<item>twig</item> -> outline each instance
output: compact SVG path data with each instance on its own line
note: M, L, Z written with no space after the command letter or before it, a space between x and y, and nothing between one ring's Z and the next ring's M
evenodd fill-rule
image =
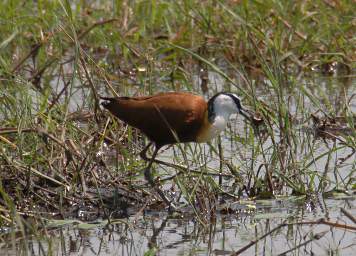
M0 135L15 133L19 133L28 132L38 133L44 135L59 145L64 148L64 149L69 151L66 145L61 141L53 135L49 133L42 128L39 127L35 128L28 128L20 129L12 127L8 128L0 128Z
M294 251L299 248L302 247L315 240L318 240L322 238L328 231L323 231L325 232L321 232L316 234L312 236L312 238L304 242L299 244L293 248L292 248L289 250L285 251L282 253L278 254L278 256L282 256L286 255L291 252Z
M38 43L30 50L28 54L27 54L15 65L11 71L11 73L15 73L23 64L29 58L44 45L49 41L49 39L53 37L58 31L54 32L52 32L47 35L42 41ZM93 24L86 29L81 33L79 34L78 39L79 40L86 36L91 30L98 26L99 26L112 22L116 21L118 19L107 19L109 20L100 21Z
M223 173L219 173L207 172L207 173L199 171L200 170L190 170L186 169L181 171L180 171L173 175L172 176L161 179L159 180L162 182L174 179L175 178L180 175L184 174L185 173L193 173L201 175L209 176L213 176L229 178L234 178L234 176L230 174Z
M149 202L150 201L146 201L144 204L139 210L133 217L133 221L131 222L136 223L138 219L142 214L144 210L148 206Z
M105 24L117 21L119 20L115 18L112 19L110 19L97 22L93 24L86 29L78 35L78 40L82 39L85 36L93 29L98 26L105 25Z
M13 143L9 140L3 136L0 135L0 141L2 141L10 145L13 149L17 149L17 145Z
M352 215L350 212L346 211L346 208L345 210L342 206L340 209L343 214L347 217L353 222L356 224L356 218L353 216Z
M24 171L30 170L30 171L38 176L39 176L48 180L56 184L64 187L68 187L70 185L67 185L51 177L44 174L36 169L32 167L27 167L25 166L21 163L15 160L9 161L11 160L7 159L6 160L9 164L11 163L15 164L18 169L22 169ZM65 179L64 181L67 183L67 182Z
M29 53L24 56L13 68L11 71L11 73L15 73L27 59L31 57L44 43L44 42L44 41L37 44L31 49Z
M86 66L86 64L83 58L83 53L80 57L80 60L85 73L86 78L89 84L93 94L95 103L94 106L95 119L98 124L99 122L98 115L97 115L99 108L99 99L98 94L93 83Z
M95 173L92 168L90 171L90 172L94 182L94 184L96 188L98 194L99 200L101 204L103 212L104 215L107 220L108 218L108 222L110 225L111 221L110 217L111 217L107 212L105 207L104 206L103 198L101 193L99 187Z
M292 29L292 25L287 21L278 15L273 11L270 13L273 15L285 25L288 29ZM303 33L297 30L295 30L294 33L300 38L304 40L307 40L307 36Z
M335 222L326 221L324 218L314 221L308 221L292 223L284 223L279 225L271 230L260 237L256 239L251 241L251 242L234 253L231 255L238 255L245 251L255 244L259 241L283 227L291 225L321 225L319 224L327 225L332 227L345 229L349 230L356 231L356 226L352 226Z

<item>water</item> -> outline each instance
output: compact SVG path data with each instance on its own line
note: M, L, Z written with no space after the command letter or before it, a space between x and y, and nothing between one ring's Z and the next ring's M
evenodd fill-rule
M25 237L18 231L18 237L9 239L6 229L0 235L0 255L145 255L228 255L237 251L287 221L291 223L311 221L316 221L322 218L333 223L347 224L355 228L356 224L339 211L344 207L351 215L356 216L356 195L334 194L328 200L317 194L310 198L289 196L284 198L278 195L277 199L249 201L245 193L241 197L241 201L227 200L224 207L219 203L206 205L217 207L217 212L200 212L196 215L189 206L185 209L183 217L168 215L166 210L140 212L136 209L131 209L128 218L114 220L115 224L106 225L107 221L99 219L89 225L84 223L74 224L80 220L69 221L66 225L54 225L46 231L37 232ZM313 184L316 189L324 172L328 178L327 188L334 189L336 183L344 184L355 169L356 158L351 148L345 147L335 152L330 149L342 146L339 141L325 140L315 140L314 136L308 132L309 122L301 123L300 120L306 120L306 114L313 113L324 106L317 106L299 92L290 92L291 98L289 103L291 114L295 115L295 127L299 132L298 143L295 149L298 153L296 161L313 163L308 169L317 174ZM356 232L320 224L310 225L295 224L282 227L251 246L243 255L276 255L288 252L288 255L353 255L356 248ZM237 140L231 140L231 136L245 138L248 126L241 117L234 117L226 133L222 134L223 158L237 168L239 172L245 180L251 170L252 152L255 145L246 145ZM351 112L356 112L356 97L351 98L355 92L356 80L344 82L341 78L328 77L300 81L300 86L308 89L320 98L326 97L338 113L348 98L353 99L348 103ZM204 144L198 145L194 144L185 147L188 158L195 166L206 163L210 170L218 170L220 163L218 155L212 151L209 145ZM273 162L273 142L269 139L263 142L264 156L260 155L255 159L253 169L255 173L261 164ZM73 91L74 99L69 106L69 112L88 107L82 99L87 97L89 90L81 88ZM166 161L182 162L182 155L176 146L160 153L160 158ZM264 86L257 87L258 98L266 102L275 102L267 81ZM162 179L175 174L176 170L168 168L156 167ZM223 88L221 79L214 73L210 78L219 90ZM231 189L232 180L223 180L223 190ZM275 139L281 140L276 127ZM56 90L61 92L63 85L59 84ZM164 188L169 189L172 184L168 182ZM282 191L290 196L291 191ZM224 173L230 173L224 166ZM317 158L329 152L325 157ZM344 161L339 160L348 156ZM304 111L300 112L301 106Z
M347 209L352 215L356 217L356 196L324 200L320 198L315 198L306 203L293 197L276 200L257 201L242 205L237 204L235 213L225 214L218 213L216 220L208 223L199 223L196 218L189 216L177 218L168 215L165 211L159 212L146 212L142 215L132 216L115 224L100 228L100 220L90 228L85 227L81 228L71 225L50 230L47 233L25 239L17 239L15 250L9 244L1 243L2 255L18 255L26 252L30 255L48 255L52 252L56 255L143 255L151 250L158 255L228 255L244 247L252 241L267 233L287 220L292 223L297 222L315 220L322 218L337 223L352 225L351 221L340 212L340 207ZM356 238L355 231L349 231L324 225L295 225L282 227L258 242L241 255L276 255L294 249L292 255L353 255L356 244Z

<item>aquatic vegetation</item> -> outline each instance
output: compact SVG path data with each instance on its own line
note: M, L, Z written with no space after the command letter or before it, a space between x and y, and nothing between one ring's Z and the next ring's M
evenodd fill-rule
M293 202L301 212L319 209L321 216L303 220L303 213L280 216L281 221L270 229L283 224L275 232L298 233L293 223L312 222L319 228L324 222L317 223L327 208L319 198L342 198L345 205L336 207L327 221L334 224L341 215L345 225L354 227L352 219L340 211L340 207L354 215L354 198L356 186L355 73L356 64L355 19L356 7L353 1L266 1L15 1L0 2L0 205L1 241L11 241L12 248L16 248L17 238L24 237L23 248L28 248L29 238L47 243L47 247L56 251L51 235L64 227L77 225L84 229L92 224L94 228L113 227L126 234L138 227L133 225L144 214L164 212L164 204L145 183L142 171L146 163L137 156L147 141L137 130L113 119L100 108L99 96L147 95L163 91L188 91L209 97L220 91L230 91L239 94L244 105L256 114L256 124L250 127L238 117L220 137L207 144L182 144L159 153L162 160L190 167L186 170L154 165L158 183L169 197L175 200L187 217L187 229L194 229L183 236L190 241L202 240L217 222L219 227L226 225L221 216L233 217L234 232L242 233L240 217L249 220L250 229L264 219L256 200L274 202L282 198L299 199ZM157 236L171 221L162 223L146 250L153 255L158 249ZM323 229L309 236L310 243L324 237ZM269 232L259 228L254 240ZM228 250L231 254L244 246L240 245ZM57 226L50 221L65 221ZM42 255L47 250L39 246ZM111 223L120 220L117 226Z

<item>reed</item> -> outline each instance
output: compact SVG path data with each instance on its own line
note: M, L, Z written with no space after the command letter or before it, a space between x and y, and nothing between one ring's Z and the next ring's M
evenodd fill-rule
M102 217L110 219L125 217L129 208L147 209L156 205L156 196L143 182L142 170L146 164L136 155L146 143L145 138L136 130L112 119L99 108L98 95L142 95L171 90L185 90L207 95L223 90L236 92L242 96L244 104L263 119L263 125L253 126L237 121L218 139L207 145L180 145L166 151L167 160L188 166L187 171L155 166L157 174L162 175L162 183L173 191L174 196L192 208L201 224L208 225L211 217L215 216L220 198L226 200L272 198L281 196L302 195L306 198L316 194L331 195L334 191L346 193L355 188L355 154L356 144L354 96L355 42L354 29L356 8L353 1L271 1L66 1L15 1L0 2L0 223L25 237L37 230L46 230L46 218L60 219L77 218L84 221ZM80 213L90 208L92 213L83 217ZM37 221L31 223L27 220L29 216Z

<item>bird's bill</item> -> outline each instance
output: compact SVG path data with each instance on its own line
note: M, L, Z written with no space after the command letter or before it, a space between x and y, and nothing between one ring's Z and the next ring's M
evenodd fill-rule
M245 117L248 121L252 122L253 117L252 116L246 109L241 108L239 112L241 115Z

